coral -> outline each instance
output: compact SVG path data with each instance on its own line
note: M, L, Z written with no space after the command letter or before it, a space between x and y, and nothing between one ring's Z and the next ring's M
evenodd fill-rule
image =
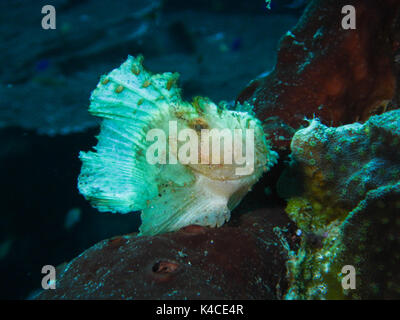
M206 299L280 299L287 287L285 264L286 256L279 240L273 230L275 225L286 230L285 239L290 242L295 229L281 209L266 209L245 214L236 221L235 225L226 225L218 230L200 226L188 226L176 232L153 236L137 237L133 234L116 237L99 242L71 261L58 267L56 290L42 290L36 299Z
M276 162L277 154L269 148L259 121L253 116L250 105L239 106L234 110L228 110L223 103L218 106L206 98L196 97L191 104L182 100L177 85L178 73L151 74L142 67L143 57L130 57L121 66L102 78L91 96L90 113L104 119L95 152L81 152L80 157L83 163L78 185L81 193L99 210L126 213L142 209L141 234L153 234L176 230L188 225L220 226L230 218L230 212L240 201L262 174ZM214 144L222 138L225 145Z
M251 82L239 95L238 101L242 103L246 101L255 106L257 117L262 120L266 132L275 146L282 150L288 151L292 135L306 124L304 117L311 118L314 114L326 125L336 126L367 120L370 115L382 113L395 93L396 79L393 67L396 45L396 31L395 22L399 15L400 2L395 0L376 1L372 0L358 0L351 3L356 8L356 30L345 30L341 27L342 7L349 4L347 0L313 0L308 6L298 23L281 39L275 68L265 76Z
M301 248L298 253L292 252L289 268L293 283L287 298L400 298L400 279L396 270L400 257L400 218L398 214L400 206L400 110L395 110L371 117L365 124L355 123L335 128L326 126L316 119L312 120L308 127L295 133L291 144L292 158L302 174L303 193L289 199L286 211L302 231L304 235ZM345 290L341 288L342 270L343 265L353 265L357 272L357 290Z

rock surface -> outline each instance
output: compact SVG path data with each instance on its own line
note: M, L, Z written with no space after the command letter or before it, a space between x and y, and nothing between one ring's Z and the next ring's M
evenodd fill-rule
M192 225L175 232L150 237L148 236L138 237L134 234L116 237L102 241L84 252L73 260L58 267L57 278L57 289L43 291L35 298L40 299L280 299L287 286L285 262L287 257L281 243L282 233L294 249L298 240L294 234L295 228L280 209L265 209L243 215L237 221L232 221L226 226L216 229ZM280 226L281 232L276 232L275 226Z
M301 173L298 182L302 184L304 190L299 196L290 198L286 210L305 235L300 250L292 255L289 269L292 280L288 298L303 299L383 299L400 299L400 279L397 269L400 259L400 155L399 151L400 139L400 110L393 110L371 118L363 124L356 123L334 128L325 126L315 120L306 128L295 133L291 145L291 158L297 163L296 167ZM341 282L344 276L341 269L346 265L352 265L356 271L355 290L343 290Z
M399 17L400 2L395 0L376 1L372 0L360 0L351 2L356 11L356 30L344 30L341 25L342 17L342 7L349 4L347 0L313 0L309 5L297 24L281 39L276 65L273 71L262 78L256 79L247 86L238 97L238 101L255 105L258 118L264 122L264 127L278 149L288 151L291 138L296 130L306 125L305 118L319 117L324 124L336 126L366 120L373 114L379 114L390 107L389 102L394 96L396 87L396 75L393 66L398 45L396 21Z

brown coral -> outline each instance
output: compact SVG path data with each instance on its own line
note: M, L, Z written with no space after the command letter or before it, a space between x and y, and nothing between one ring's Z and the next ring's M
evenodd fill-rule
M399 15L400 2L393 0L376 1L372 0L359 0L351 2L356 10L356 30L344 30L341 26L342 15L341 8L349 3L345 0L314 0L310 4L297 25L281 39L276 66L272 72L265 77L252 82L241 93L237 100L241 102L247 101L255 105L258 118L263 120L266 132L271 135L275 145L282 150L287 150L292 136L296 130L305 125L304 118L318 117L326 124L336 126L368 119L371 114L381 113L395 93L396 81L393 65L396 46L395 36L396 32L395 24Z
M295 245L292 238L295 229L280 209L268 209L246 214L233 226L226 226L216 229L199 226L188 226L176 232L153 236L136 237L135 233L102 241L86 251L70 262L59 267L57 274L57 289L42 291L37 298L42 299L280 299L287 287L285 263L286 257L279 239L273 230L274 226L278 226L289 231L286 235L288 241Z

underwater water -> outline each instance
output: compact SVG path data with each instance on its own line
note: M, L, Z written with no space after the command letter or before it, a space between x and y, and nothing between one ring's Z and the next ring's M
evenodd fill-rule
M5 0L0 3L0 137L0 149L2 217L0 225L0 299L399 299L400 281L397 271L400 260L400 122L398 81L400 73L400 6L394 1L354 1L354 7L345 9L346 1L131 0L97 1L52 0ZM208 129L244 130L229 143L211 149L211 158L218 150L217 163L198 163L206 156L197 139ZM166 132L166 149L158 149L162 135L148 139L150 128ZM245 155L240 165L219 156L227 145L233 159ZM172 130L184 131L185 135L171 143ZM156 147L158 151L152 155L158 162L152 164L147 154ZM182 161L191 151L196 153L189 163ZM55 278L51 278L51 270L57 270ZM235 150L237 140L243 149ZM49 270L50 279L43 280Z

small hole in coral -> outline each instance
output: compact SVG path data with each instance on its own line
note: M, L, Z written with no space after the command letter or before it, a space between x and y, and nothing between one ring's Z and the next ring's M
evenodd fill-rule
M163 274L173 273L174 272L178 269L179 265L180 264L170 261L158 261L153 265L152 270L154 273Z

